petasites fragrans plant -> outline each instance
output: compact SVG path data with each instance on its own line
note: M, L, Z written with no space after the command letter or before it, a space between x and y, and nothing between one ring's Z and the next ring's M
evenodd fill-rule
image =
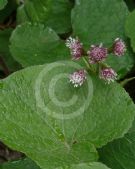
M3 169L63 169L110 169L122 169L120 165L116 163L112 153L108 155L108 151L112 151L109 145L119 147L119 142L121 142L127 155L128 147L134 147L133 136L133 129L130 129L132 125L135 115L135 105L123 87L123 85L130 79L119 82L131 69L134 64L134 56L124 32L124 28L125 20L129 12L127 7L123 0L101 0L100 2L93 0L76 0L75 2L66 0L55 1L51 0L43 1L31 0L17 2L23 4L17 8L17 22L19 25L13 30L5 30L0 34L8 34L7 39L10 39L10 46L8 40L4 44L3 53L8 50L7 57L13 56L12 60L20 63L24 69L14 72L6 78L0 80L0 139L11 148L24 153L27 157L19 161L9 162L0 166ZM124 166L125 161L121 156L120 152L115 150L115 154L119 154L119 158ZM125 141L127 137L133 144L132 145ZM5 39L0 37L1 42L5 42ZM128 160L125 166L129 169L133 169L128 167ZM3 7L7 3L3 1ZM129 161L134 164L131 158Z
M108 49L104 47L102 43L99 45L91 45L91 47L87 54L83 48L83 44L77 39L79 38L75 39L70 37L67 41L66 44L66 46L70 48L70 50L72 57L73 60L79 60L82 56L89 69L93 72L99 72L99 76L100 78L105 80L108 83L112 82L117 79L117 74L114 70L104 63L103 62L108 56L108 54L112 52L113 53L117 56L121 56L125 53L126 49L126 46L124 42L119 38L115 39L114 44L109 48ZM86 71L82 70L78 70L80 71L75 72L71 75L70 76L70 80L74 85L76 87L81 86L85 80L86 78ZM91 64L96 64L94 63L98 63L98 70L95 70L93 69ZM83 56L84 55L88 55L86 58L84 57Z

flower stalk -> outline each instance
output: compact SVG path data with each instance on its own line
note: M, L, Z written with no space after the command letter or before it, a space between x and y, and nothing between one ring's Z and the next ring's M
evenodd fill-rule
M124 80L121 82L120 83L123 87L128 83L131 81L135 80L135 77L130 77L132 78L128 78Z

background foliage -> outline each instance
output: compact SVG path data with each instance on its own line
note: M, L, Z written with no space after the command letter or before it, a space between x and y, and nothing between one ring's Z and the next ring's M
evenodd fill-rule
M50 114L55 111L65 115L70 111L75 111L80 105L85 104L89 89L87 84L77 90L73 89L66 79L59 81L55 87L57 96L63 102L67 101L74 94L79 98L77 104L66 108L54 104L49 95L49 83L53 76L63 73L71 73L78 68L83 68L82 60L76 64L71 61L69 50L65 47L65 40L71 35L78 38L83 42L85 49L89 49L91 44L98 44L102 43L108 47L112 44L116 37L120 37L126 42L127 48L126 54L122 58L111 55L109 56L107 62L116 70L119 75L119 81L124 80L134 75L135 51L135 0L53 0L0 0L0 102L0 140L13 149L23 152L27 157L18 161L1 164L0 169L23 169L37 169L41 168L46 169L106 169L109 167L113 169L134 169L135 163L134 157L135 141L135 136L134 125L135 107L133 101L120 84L116 83L110 85L106 85L96 77L92 75L87 76L93 83L93 97L90 104L83 114L74 119L66 120L54 118L50 116L45 115L44 111L38 107L35 97L35 85L40 73L45 70L45 75L40 87L40 91L43 101L49 109L46 113ZM51 71L51 67L55 68Z

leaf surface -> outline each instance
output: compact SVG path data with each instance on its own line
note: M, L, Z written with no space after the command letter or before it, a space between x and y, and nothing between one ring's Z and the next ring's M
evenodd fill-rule
M31 22L36 22L44 24L46 26L50 27L56 31L57 33L61 34L72 31L71 30L71 19L70 14L71 16L71 11L72 5L69 0L45 0L47 1L41 0L27 0L26 2L25 0L23 7L20 8L18 16L18 22L20 23L21 21L24 22L28 20ZM25 19L27 20L22 20L23 17L26 16Z
M126 21L126 27L125 25L126 31L126 35L130 38L131 42L131 46L132 46L134 53L135 51L135 10L129 14Z
M59 60L66 60L70 57L69 50L66 48L64 43L58 36L51 28L45 28L44 25L40 24L36 24L26 23L22 25L17 27L14 31L11 37L10 42L11 40L10 50L12 54L12 55L22 66L26 67L28 66L42 64L52 62Z
M92 44L98 44L103 43L106 47L111 47L115 39L119 37L126 41L127 47L128 49L126 54L122 57L117 57L113 55L110 55L107 61L118 73L122 78L126 73L130 71L133 66L134 62L134 56L131 50L128 46L128 42L126 37L125 36L125 30L124 30L126 18L129 12L127 7L123 0L101 0L100 2L97 0L76 0L76 4L72 12L72 23L74 35L79 37L84 44L87 50Z
M91 163L84 163L76 165L67 166L66 168L62 167L56 169L83 169L81 168L86 169L110 169L108 167L101 163L95 162Z
M33 161L27 158L22 160L12 162L8 162L0 165L0 169L40 169Z
M18 161L13 162L9 162L4 164L0 166L0 169L14 169L12 168L17 169L40 169L33 161L27 158L26 159ZM58 169L83 169L81 168L86 169L110 169L101 163L95 162L91 162L93 163L85 163L74 165L71 164L70 166L66 166L57 168Z
M109 166L113 169L134 169L135 165L135 123L132 128L123 138L117 140L110 143L104 147L100 150L100 157L101 161L108 165Z
M1 82L2 86L0 90L0 119L1 123L0 128L0 138L8 145L12 148L25 153L29 157L35 161L42 168L54 169L56 167L67 165L92 162L97 160L97 153L94 147L100 147L104 145L108 142L116 138L118 138L124 135L130 127L134 117L134 109L135 107L131 99L122 87L116 83L110 85L106 85L97 77L93 75L87 75L87 81L79 88L74 88L72 84L69 83L69 75L77 69L82 69L81 66L73 62L66 62L56 62L40 66L34 66L15 73L10 76Z

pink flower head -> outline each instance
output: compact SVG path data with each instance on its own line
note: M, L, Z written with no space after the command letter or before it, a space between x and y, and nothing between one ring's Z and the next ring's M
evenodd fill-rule
M108 53L108 49L104 47L103 47L102 43L99 45L94 46L96 45L92 45L90 49L87 53L89 56L89 62L93 64L98 62L102 61L107 58Z
M113 52L116 56L120 56L124 55L124 54L126 50L126 46L123 40L119 38L115 39L115 41L113 47Z
M115 81L117 78L117 73L111 68L104 68L100 70L100 75L99 75L101 79L105 80L109 85L110 83Z
M70 78L70 82L75 86L73 87L77 87L82 85L86 79L86 71L84 70L79 70L77 71L72 74L71 74L69 78Z
M81 58L83 54L83 47L82 43L80 43L79 39L75 39L71 37L69 37L66 41L66 46L71 49L70 50L72 56L74 60L77 60Z

